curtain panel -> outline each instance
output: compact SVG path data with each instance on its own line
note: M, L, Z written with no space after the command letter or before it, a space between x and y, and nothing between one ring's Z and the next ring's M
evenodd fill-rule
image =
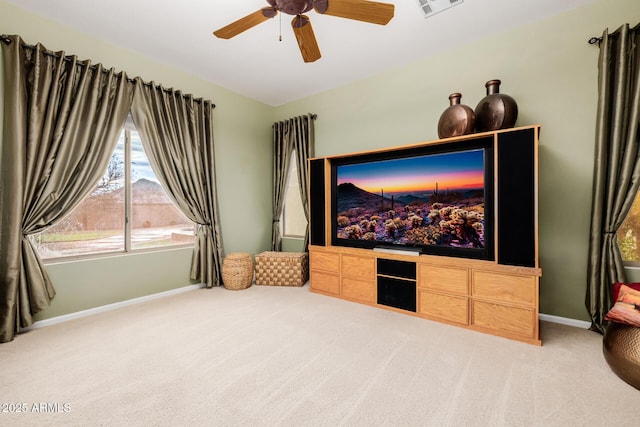
M129 111L133 89L125 74L103 69L102 65L91 65L90 61L79 62L75 56L67 56L62 52L51 54L40 44L27 47L17 35L0 42L4 64L4 116L2 142L0 202L0 342L11 341L18 330L32 324L34 315L48 306L56 292L29 237L57 223L84 198L100 179L107 165Z
M283 211L288 170L291 153L289 146L289 125L285 122L276 122L273 126L274 161L273 180L273 206L272 229L272 236L271 251L281 251L282 247L282 239L280 227L280 219Z
M283 213L286 190L287 180L292 154L295 149L301 199L306 219L309 220L308 199L308 167L307 160L314 155L314 123L315 115L309 114L302 116L294 117L284 121L273 123L274 164L273 177L273 206L272 229L272 251L282 251L282 241L280 219ZM304 250L307 251L309 239L309 230L307 226L304 243Z
M308 225L309 221L308 180L308 159L314 156L315 143L314 136L314 122L312 114L298 118L294 122L297 137L294 140L293 147L296 154L298 180L300 184L299 189L305 216ZM304 251L307 252L309 243L309 227L307 226L304 239Z
M146 84L139 78L135 78L135 92L131 110L132 116L153 170L171 199L188 218L198 224L191 269L191 278L199 281L208 287L221 286L221 269L223 254L215 178L215 163L212 113L213 105L208 101L195 100L190 96L185 96L181 92L165 89L155 84Z
M623 222L633 203L640 186L640 164L638 146L640 142L639 124L640 120L640 24L631 30L627 23L611 34L605 29L600 43L597 116L596 121L594 177L591 218L586 305L592 321L591 329L603 333L606 326L605 315L612 305L611 287L614 282L626 280L622 256L617 241L616 233Z

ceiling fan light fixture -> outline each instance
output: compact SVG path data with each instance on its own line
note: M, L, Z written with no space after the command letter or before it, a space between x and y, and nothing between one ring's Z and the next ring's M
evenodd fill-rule
M313 2L313 4L314 10L318 13L322 14L326 13L328 6L328 0L317 0Z
M277 9L274 7L266 7L262 9L261 10L263 15L267 18L274 18L278 13Z

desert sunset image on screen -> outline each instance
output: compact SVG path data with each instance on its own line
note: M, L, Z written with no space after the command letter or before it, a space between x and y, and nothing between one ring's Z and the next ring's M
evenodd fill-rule
M337 238L351 240L366 240L388 244L419 246L435 245L449 247L472 248L484 248L485 165L484 150L474 149L465 151L460 151L342 165L338 166L336 171L337 185L336 201L337 205Z

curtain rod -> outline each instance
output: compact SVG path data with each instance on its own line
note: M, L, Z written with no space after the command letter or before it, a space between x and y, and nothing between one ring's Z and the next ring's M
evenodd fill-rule
M591 37L588 41L589 44L592 45L598 44L599 45L603 39L601 38L603 37Z
M602 36L598 37L594 36L588 39L588 43L592 45L598 44L599 46L602 41L603 41L603 37ZM615 31L611 33L608 34L608 38L614 38L618 36L619 34L619 30L625 27L629 28L631 26L627 23L622 26ZM630 28L630 31L636 32L640 32L640 23L639 23L633 27Z
M12 39L4 34L0 34L0 41L8 45L12 44ZM59 59L60 55L54 52L48 50L45 50L42 52L46 55ZM35 49L35 45L30 45L23 42L22 47L29 49ZM206 102L201 98L194 98L191 96L194 102L199 103ZM143 85L149 87L154 87L150 82L144 82L143 80ZM163 91L170 94L175 92L165 88L162 88ZM133 83L136 80L127 76L128 81ZM63 58L66 61L71 61L68 55ZM90 69L96 70L94 69L98 68L94 65L90 65ZM216 104L211 103L212 109L216 107ZM183 97L189 98L189 96L183 94ZM85 66L83 63L79 63L80 66ZM107 70L104 71L107 72Z
M316 120L317 118L317 114L313 113L309 113L307 114L312 120ZM287 120L290 120L294 118L302 117L304 116L298 116L294 117ZM282 122L286 121L284 119L283 121L279 121L279 123Z

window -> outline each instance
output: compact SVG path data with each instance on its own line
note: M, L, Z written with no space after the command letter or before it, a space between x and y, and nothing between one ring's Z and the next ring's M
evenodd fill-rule
M151 168L138 133L129 123L122 132L104 175L89 195L59 223L32 237L41 257L45 259L131 251L193 244L195 237L195 225L180 212L169 198Z
M628 263L640 265L640 198L637 194L634 202L628 214L617 233L617 239L622 255L623 260Z
M293 151L291 157L287 180L285 199L282 217L283 236L287 238L304 238L307 228L307 221L304 212L302 201L300 194L300 183L298 177L296 157L295 151Z

